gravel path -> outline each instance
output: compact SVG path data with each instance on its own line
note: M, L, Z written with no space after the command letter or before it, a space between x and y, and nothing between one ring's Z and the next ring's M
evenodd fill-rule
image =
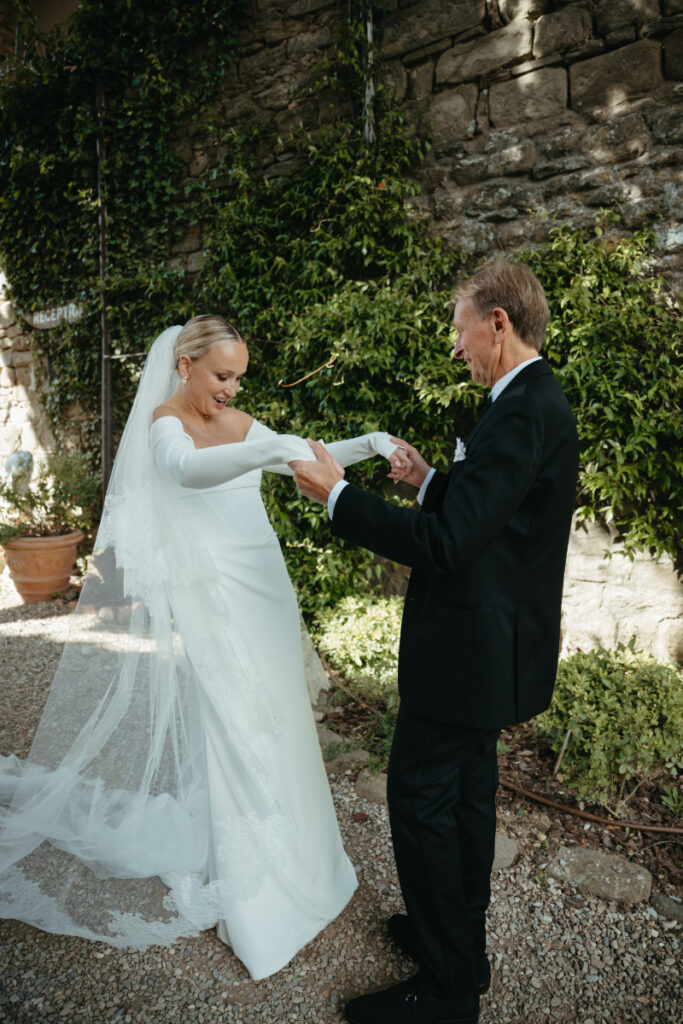
M0 1022L16 1024L124 1022L130 1024L265 1024L291 1022L338 1024L344 1000L356 994L407 977L416 966L399 955L384 929L385 918L402 908L391 852L386 810L356 796L353 771L330 779L345 844L359 875L359 889L342 915L274 977L256 983L213 933L141 953L121 951L75 938L48 935L14 921L0 921ZM683 1018L683 995L680 977L680 926L659 916L646 903L626 908L581 894L546 877L538 854L543 847L533 820L521 822L508 811L499 819L499 830L515 836L521 848L517 864L494 875L489 924L493 969L492 988L482 1002L481 1024L641 1024L678 1024ZM69 609L57 603L19 607L5 579L0 579L0 753L26 753L66 634Z

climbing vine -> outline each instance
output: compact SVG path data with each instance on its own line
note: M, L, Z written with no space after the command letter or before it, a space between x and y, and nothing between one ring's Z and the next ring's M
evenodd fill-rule
M35 342L49 348L51 375L46 401L58 428L75 405L81 410L82 443L96 461L99 423L99 305L96 191L97 81L104 88L106 161L100 169L108 216L109 260L104 293L113 330L116 432L125 422L146 347L164 326L212 310L231 318L250 343L251 363L241 405L272 427L330 439L380 428L406 435L441 467L456 435L465 436L475 419L479 393L465 368L450 359L449 306L454 281L471 267L427 232L413 212L418 187L410 179L428 144L411 133L378 76L373 105L375 143L364 140L363 105L368 55L362 4L339 5L339 32L306 92L343 114L300 126L289 137L278 136L272 124L225 125L220 101L245 0L203 0L195 4L85 0L64 29L39 39L26 32L26 59L10 62L0 82L0 259L18 308L33 309L69 298L84 304L83 320ZM681 467L674 440L680 428L680 319L664 287L647 269L656 240L649 229L620 239L617 224L600 220L586 229L555 228L548 246L524 254L547 289L552 316L546 354L559 375L577 415L582 443L580 514L612 522L631 550L643 547L674 554L682 520L674 484ZM268 480L264 493L305 608L310 612L378 579L379 568L366 554L330 542L324 511L299 498L288 481ZM170 255L190 226L202 233L202 271L189 277ZM378 459L350 470L349 477L392 495ZM194 146L202 150L206 167L190 180L180 154ZM381 4L375 4L375 28L381 32ZM286 152L285 166L272 161Z

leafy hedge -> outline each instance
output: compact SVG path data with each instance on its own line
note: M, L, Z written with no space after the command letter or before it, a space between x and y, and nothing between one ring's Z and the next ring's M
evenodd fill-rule
M570 734L560 764L562 783L576 789L582 798L599 803L616 812L632 796L645 778L658 774L675 778L683 766L683 690L680 673L673 667L637 652L633 641L610 652L602 649L574 654L561 661L551 707L533 721L536 729L557 755ZM362 742L386 765L398 703L396 680L402 600L396 597L379 599L349 597L319 616L316 643L356 698L375 707L375 714L369 716Z
M392 704L396 689L397 664L403 601L399 597L379 598L346 597L335 607L324 611L318 618L316 636L318 648L341 674L353 690L372 700L379 699Z
M657 771L665 772L675 777L683 767L683 688L680 675L672 666L660 663L636 650L633 641L627 646L619 644L614 652L601 649L573 655L560 663L551 707L535 720L535 727L558 755L568 734L569 740L560 766L563 779L585 796L615 811L633 795L642 779Z

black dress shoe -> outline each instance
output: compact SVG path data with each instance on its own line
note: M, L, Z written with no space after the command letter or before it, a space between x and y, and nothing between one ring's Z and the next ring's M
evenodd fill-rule
M442 1000L429 995L420 988L417 978L412 978L385 990L353 999L345 1007L345 1018L352 1024L476 1024L479 1017L479 1000L477 992L451 1000Z
M390 917L387 922L388 929L392 937L401 948L419 963L421 958L415 942L413 930L407 915L403 914L395 914ZM490 965L487 957L483 956L477 960L476 966L477 992L481 995L485 994L490 986Z

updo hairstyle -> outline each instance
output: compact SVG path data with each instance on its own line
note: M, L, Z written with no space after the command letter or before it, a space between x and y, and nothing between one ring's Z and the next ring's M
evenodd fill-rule
M186 322L177 338L174 351L175 361L174 366L177 371L180 358L184 355L193 361L200 359L216 344L235 343L240 343L244 344L244 340L238 331L221 316L210 314L195 316Z

